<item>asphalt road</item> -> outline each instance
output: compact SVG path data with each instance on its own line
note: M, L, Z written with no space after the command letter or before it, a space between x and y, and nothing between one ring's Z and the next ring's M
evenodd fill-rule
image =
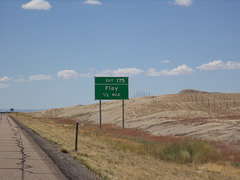
M66 178L61 172L58 168L53 162L41 149L29 135L21 128L10 118L6 114L1 114L0 117L0 179L3 180L50 180L65 180Z

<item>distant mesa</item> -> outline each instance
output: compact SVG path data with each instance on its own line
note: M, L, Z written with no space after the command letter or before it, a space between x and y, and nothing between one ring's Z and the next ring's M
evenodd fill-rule
M191 89L183 89L185 90L181 90L178 94L195 94L206 93L210 93L208 92L202 91Z

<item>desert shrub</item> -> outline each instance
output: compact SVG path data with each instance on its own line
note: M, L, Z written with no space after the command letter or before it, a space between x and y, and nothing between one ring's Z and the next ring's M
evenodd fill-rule
M142 155L149 155L157 159L160 159L184 164L188 163L199 164L205 163L219 159L219 154L216 148L214 147L210 144L200 140L194 140L186 139L181 141L173 142L168 144L162 143L154 143L149 141L145 141L121 139L122 140L118 139L113 138L115 139L108 139L108 143L115 149L121 150L125 152L127 151L136 153Z
M62 147L60 149L61 152L66 154L70 152L66 149L67 148Z
M233 161L232 166L236 168L240 168L240 162L234 162Z
M219 154L217 150L210 144L204 142L200 140L184 140L180 142L175 142L163 148L163 159L179 163L189 163L198 164L205 163L211 161L215 161L219 158Z

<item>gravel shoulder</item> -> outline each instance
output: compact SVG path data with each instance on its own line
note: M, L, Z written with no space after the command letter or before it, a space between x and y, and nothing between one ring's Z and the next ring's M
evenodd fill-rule
M51 143L45 139L44 139L38 135L33 131L19 122L13 118L12 118L28 135L32 137L32 138L41 148L52 160L60 170L66 177L67 179L72 180L84 180L88 179L93 180L99 180L100 178L94 174L85 167L78 161L74 159L70 156L59 151L59 146Z

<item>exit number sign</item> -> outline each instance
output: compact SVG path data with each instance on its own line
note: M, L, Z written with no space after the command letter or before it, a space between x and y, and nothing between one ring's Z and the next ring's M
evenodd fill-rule
M128 85L129 79L128 77L95 77L95 100L124 100L129 99L128 94L129 96L129 89Z

